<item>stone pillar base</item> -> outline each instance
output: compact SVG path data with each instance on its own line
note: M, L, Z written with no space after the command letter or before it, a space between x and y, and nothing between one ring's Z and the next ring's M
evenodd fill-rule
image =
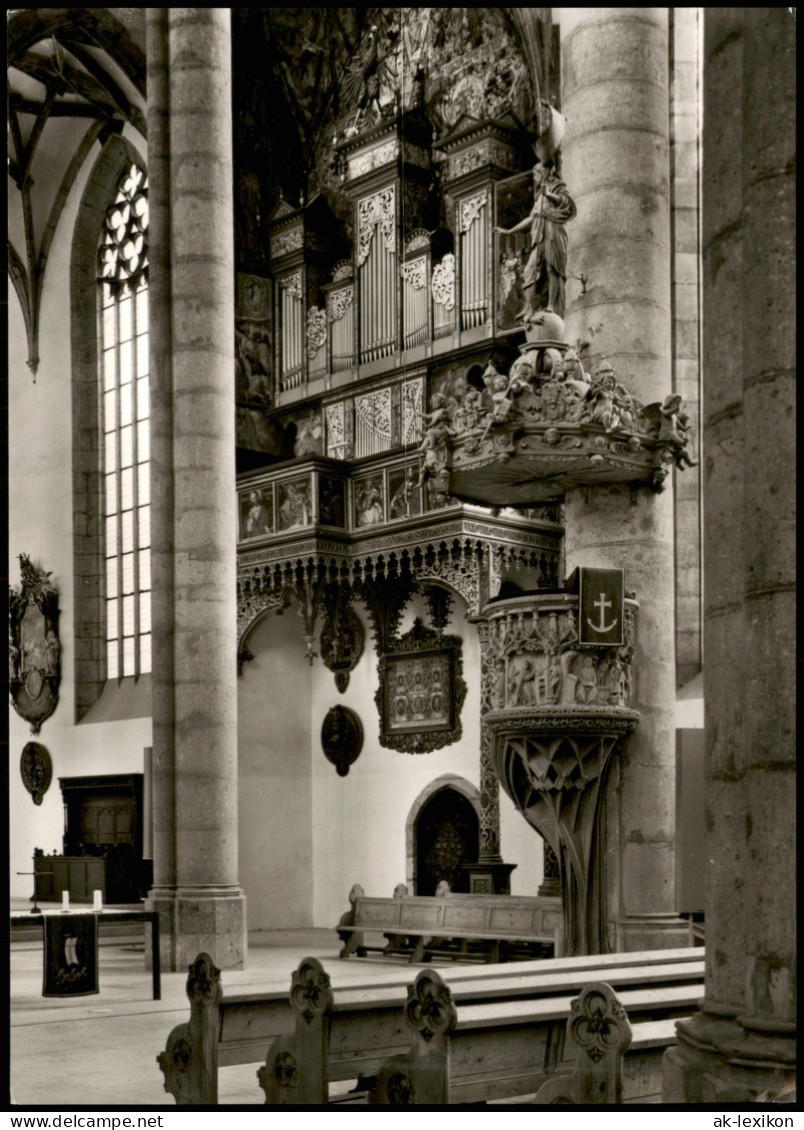
M223 969L245 969L247 950L246 917L246 899L240 887L152 888L146 903L147 909L158 911L160 927L160 956L163 970L167 972L185 971L201 951L208 953L217 967Z
M702 1011L678 1025L678 1044L666 1051L663 1060L663 1102L686 1104L769 1102L784 1102L786 1093L795 1087L795 1031L751 1030L747 1022Z
M626 915L609 922L609 936L614 935L613 952L632 952L646 950L687 947L691 945L693 941L688 922L674 914L641 914Z

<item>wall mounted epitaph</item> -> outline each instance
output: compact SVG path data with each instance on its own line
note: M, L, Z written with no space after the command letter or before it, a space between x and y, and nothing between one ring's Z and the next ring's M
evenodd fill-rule
M22 581L19 589L11 588L9 596L9 689L14 707L18 714L30 723L31 733L38 733L43 723L56 710L60 680L60 645L58 635L58 592L50 579L52 575L34 566L27 555L19 554Z
M460 637L446 635L426 627L417 617L412 629L381 654L378 668L379 688L375 697L380 713L380 745L408 753L426 753L458 741L461 735L460 713L467 689L462 677L462 642Z
M35 804L41 806L44 795L47 791L52 780L52 760L46 748L37 742L29 742L24 747L21 755L20 766L21 778L26 789L30 793Z
M338 705L329 709L322 725L321 736L322 748L325 756L336 768L338 775L344 777L348 774L350 766L356 761L362 749L363 741L363 728L359 716L351 709Z
M357 664L363 652L364 642L364 631L359 618L353 610L341 600L338 600L331 612L327 608L327 615L321 630L319 644L321 657L326 667L333 672L337 689L343 694L348 687L350 674Z

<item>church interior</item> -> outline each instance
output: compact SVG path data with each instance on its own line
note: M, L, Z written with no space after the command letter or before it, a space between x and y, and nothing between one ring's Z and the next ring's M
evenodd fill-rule
M351 970L367 966L360 914L455 909L427 990L470 968L492 973L560 960L600 973L632 954L650 984L652 951L700 961L701 990L655 1058L656 1103L753 1102L796 1085L794 419L795 16L789 8L287 8L11 9L8 18L9 871L12 914L35 908L128 908L150 915L163 975L222 978L249 970L269 932L338 931ZM377 916L374 928L411 957L407 981L431 975L424 927L398 936ZM375 1103L424 1102L425 1084L381 1069ZM178 1103L194 1070L169 1041ZM499 913L530 925L491 934ZM472 907L483 909L486 934L470 934ZM277 1074L284 1103L297 1068Z

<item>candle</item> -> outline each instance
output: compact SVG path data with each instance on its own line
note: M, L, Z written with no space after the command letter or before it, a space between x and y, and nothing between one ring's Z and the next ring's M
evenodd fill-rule
M99 890L93 890L93 911L102 911L102 892Z
M69 891L64 890L66 891L62 891L62 911L65 912L69 911Z

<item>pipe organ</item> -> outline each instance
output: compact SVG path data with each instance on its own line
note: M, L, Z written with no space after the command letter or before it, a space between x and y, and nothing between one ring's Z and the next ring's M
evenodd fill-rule
M486 323L490 303L489 240L489 189L484 189L459 199L457 204L458 224L460 236L460 258L461 264L460 287L461 329L470 330Z
M392 122L383 117L377 124L334 142L334 167L340 169L341 219L351 211L349 223L339 222L320 193L307 205L294 209L281 199L269 221L270 259L275 298L275 407L355 381L390 372L402 365L498 335L518 332L519 326L498 316L509 279L499 268L509 249L493 232L502 203L498 203L497 188L530 165L526 135L510 113L497 120L477 121L464 114L448 136L433 141L432 128L421 110L411 110ZM354 420L356 449L372 453L384 432L357 415ZM342 234L347 227L351 233L351 248ZM512 274L511 254L503 268ZM346 249L350 257L336 257Z
M527 241L496 236L494 226L511 226L519 212L526 214L532 159L528 136L512 114L480 121L463 114L447 135L434 140L432 127L421 107L393 117L383 113L372 123L336 136L331 143L332 176L327 188L296 208L281 198L266 224L270 282L243 275L242 284L260 282L266 295L265 316L274 320L262 337L265 361L274 367L265 380L265 396L251 411L242 467L260 466L260 457L249 457L249 447L273 458L316 454L343 461L376 457L399 446L416 447L422 442L442 364L456 353L456 389L483 389L472 369L482 372L493 354L472 367L469 358L496 341L506 354L515 349L522 326L516 318ZM452 416L464 393L448 396Z

